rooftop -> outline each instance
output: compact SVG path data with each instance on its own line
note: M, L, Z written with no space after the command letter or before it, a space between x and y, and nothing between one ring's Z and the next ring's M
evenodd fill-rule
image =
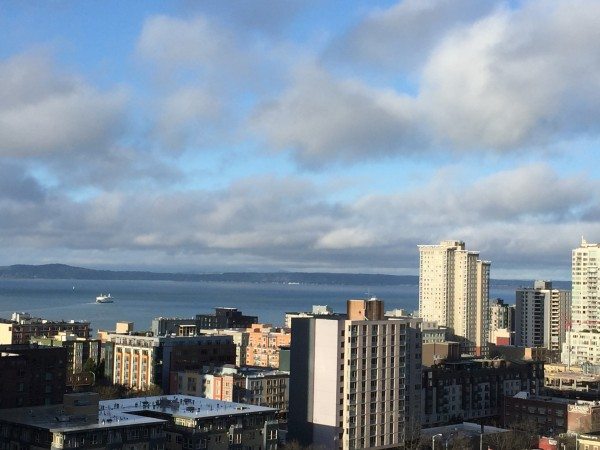
M250 413L275 413L276 409L253 405L221 401L198 397L179 395L160 396L132 398L100 401L97 422L91 422L80 416L66 416L62 405L0 410L0 421L4 421L23 424L47 429L54 432L100 429L163 423L172 417L193 418L208 418L221 416L244 415ZM156 417L148 417L155 412Z

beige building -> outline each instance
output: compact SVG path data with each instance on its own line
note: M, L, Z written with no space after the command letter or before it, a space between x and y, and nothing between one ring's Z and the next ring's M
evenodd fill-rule
M489 292L490 262L480 260L478 252L466 250L464 241L443 241L438 245L419 245L420 258L419 279L419 312L424 321L436 321L439 326L447 326L456 340L460 341L464 352L476 355L486 355L488 342Z
M292 323L293 337L291 351L289 437L305 445L313 444L327 448L337 449L370 448L374 449L397 448L404 445L406 427L420 419L421 367L420 319L404 318L384 318L383 303L376 299L364 300L348 300L348 319L330 318L297 318Z
M567 331L565 342L562 348L561 358L563 363L570 364L578 364L586 362L596 365L600 365L600 305L600 289L598 283L598 270L600 266L600 244L591 244L582 239L581 245L572 251L572 331Z
M41 336L51 337L56 335L61 332L68 332L82 338L90 338L90 323L88 322L69 320L71 321L53 321L40 318L36 318L27 313L13 313L11 320L4 319L0 319L0 345L23 344L29 343L32 337Z
M252 327L247 329L248 337L248 343L246 349L246 353L245 364L251 366L279 368L279 350L281 346L286 347L290 345L291 337L291 333L289 329L281 328L276 328L266 324L254 324Z

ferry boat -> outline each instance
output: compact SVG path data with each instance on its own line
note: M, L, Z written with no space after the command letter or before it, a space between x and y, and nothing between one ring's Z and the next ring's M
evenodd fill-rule
M101 295L96 297L96 303L113 303L113 298L112 298L110 293L108 294L101 294Z

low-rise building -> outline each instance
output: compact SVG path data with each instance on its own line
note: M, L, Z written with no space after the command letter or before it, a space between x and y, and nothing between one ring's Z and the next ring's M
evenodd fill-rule
M0 319L0 345L23 344L29 343L31 337L40 336L54 336L61 332L68 332L82 338L90 338L90 323L85 321L77 321L73 320L67 321L53 321L40 318L36 318L27 313L14 313L10 320L4 319Z
M280 419L285 420L287 416L289 400L289 373L268 368L223 366L213 368L207 367L200 371L185 371L171 372L170 393L199 396L216 400L231 401L270 407L278 410Z
M20 345L0 346L0 409L5 408L27 407L48 404L56 404L61 402L66 389L67 361L67 351L63 348L42 347L32 344L24 344Z
M574 401L568 399L536 395L532 395L528 392L521 392L505 398L502 422L504 426L545 435L552 436L567 432L568 428L568 408Z
M277 450L277 433L278 423L275 417L276 411L270 408L184 396L161 396L98 401L98 395L93 393L66 394L63 405L16 409L0 411L0 447L6 448L57 449L61 448L159 450L201 449L214 450L230 449L267 450Z
M311 312L286 312L284 320L284 328L291 328L292 324L292 319L297 318L323 317L335 315L333 309L327 305L313 305Z

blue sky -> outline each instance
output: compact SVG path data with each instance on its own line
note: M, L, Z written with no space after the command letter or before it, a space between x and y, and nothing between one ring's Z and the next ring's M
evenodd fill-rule
M589 241L600 241L599 137L600 125L600 59L595 44L600 39L600 1L547 0L514 2L470 0L339 1L169 2L66 1L26 2L8 0L0 5L0 264L61 262L96 267L205 271L238 270L301 270L416 274L419 256L415 245L460 238L490 261L496 278L569 278L570 251L584 234Z

